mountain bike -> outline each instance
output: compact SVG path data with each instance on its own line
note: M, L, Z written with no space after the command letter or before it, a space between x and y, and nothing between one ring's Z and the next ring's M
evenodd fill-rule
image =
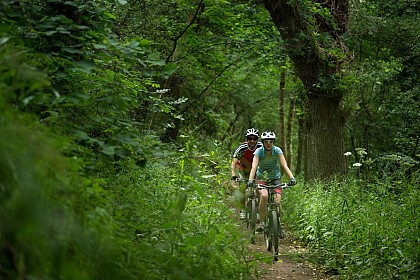
M258 217L257 212L258 214L258 199L254 189L256 189L255 185L251 185L253 186L249 186L247 192L245 200L246 214L246 218L247 228L249 229L250 233L250 239L252 244L256 243L255 242L255 240L256 226ZM244 179L239 179L236 181L245 183L249 181Z
M273 185L269 184L268 185L264 184L257 184L257 188L261 189L265 188L268 192L267 211L267 217L266 226L264 230L264 238L266 245L268 251L272 252L274 259L274 261L278 261L279 247L279 235L281 232L281 225L280 221L279 208L278 204L274 201L275 193L274 189L279 188L285 189L292 186L286 183L282 183Z

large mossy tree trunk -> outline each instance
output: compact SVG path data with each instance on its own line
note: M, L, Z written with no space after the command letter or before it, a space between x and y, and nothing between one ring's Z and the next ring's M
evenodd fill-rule
M347 60L346 48L342 40L342 35L347 31L348 13L348 0L328 0L320 2L314 1L264 0L264 4L285 43L284 45L306 90L308 103L307 136L307 146L305 164L305 179L308 180L328 178L339 173L345 172L343 122L341 115L341 106L342 92L337 89L342 64ZM316 12L325 8L331 12L331 19Z
M317 178L327 178L333 175L345 172L344 147L343 124L340 109L340 100L314 95L309 95L308 108L307 132L306 143L307 148L306 155L305 179L309 180Z

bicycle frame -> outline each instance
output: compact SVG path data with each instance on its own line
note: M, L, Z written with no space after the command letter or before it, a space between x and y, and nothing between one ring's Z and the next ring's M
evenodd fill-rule
M275 189L279 187L283 189L289 187L291 187L287 183L272 185L261 184L257 184L258 189L267 189L268 193L267 208L267 227L264 232L264 238L266 242L267 250L273 252L274 261L278 260L278 250L279 242L278 244L279 236L280 226L279 205L275 201Z
M245 201L246 213L246 219L247 227L250 231L250 235L251 243L254 244L255 242L255 237L257 220L258 206L258 198L255 192L256 187L255 185L248 187L248 190ZM241 179L236 180L239 182L246 182L249 180Z

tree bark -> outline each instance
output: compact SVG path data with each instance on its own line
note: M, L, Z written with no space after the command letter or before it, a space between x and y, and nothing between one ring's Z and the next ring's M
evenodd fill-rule
M299 176L301 174L302 168L302 161L304 153L304 143L306 142L306 138L305 137L306 133L304 132L305 126L305 121L303 117L304 116L299 116L298 119L298 142L297 153L296 166L294 170L293 171L295 175L295 176Z
M317 178L327 178L333 175L344 173L345 169L344 146L343 125L341 117L341 113L338 109L340 105L338 100L314 95L310 95L308 105L309 108L307 126L307 141L306 160L307 166L305 169L305 180L311 180Z
M282 70L280 75L279 90L279 104L280 102L279 110L280 128L279 126L280 131L278 132L280 132L279 139L280 137L279 145L282 149L285 148L285 116L284 112L285 100L285 86L286 74L286 70Z
M286 144L285 148L286 152L286 160L289 166L293 166L293 160L292 141L292 134L294 115L294 101L293 97L290 101L290 103L287 121L286 138Z
M304 84L307 93L308 105L307 149L305 161L308 165L305 168L305 179L310 180L319 178L323 179L345 171L343 125L340 103L342 98L342 92L335 86L341 70L341 66L347 59L347 50L342 40L342 35L347 30L348 18L348 0L338 0L312 1L306 2L283 0L263 0L265 6L278 29L284 42L285 47L295 67L297 74ZM332 21L312 12L311 7L305 7L301 5L313 5L317 1L322 7L331 11ZM317 34L328 34L328 40L318 41L316 35ZM339 55L328 50L341 51Z

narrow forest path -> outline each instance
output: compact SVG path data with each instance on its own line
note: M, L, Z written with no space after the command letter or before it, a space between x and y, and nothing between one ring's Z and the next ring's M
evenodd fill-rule
M257 253L257 258L259 274L260 275L258 279L264 279L299 280L311 280L315 279L319 280L334 279L339 279L328 275L319 268L305 260L304 256L307 252L306 248L299 245L286 231L286 238L280 240L279 253L280 251L279 261L273 263L271 253L266 250L263 234L257 234L255 244L249 244L248 247L252 253ZM254 256L249 256L250 260L256 257ZM244 226L244 231L247 231L246 226Z
M263 235L262 233L257 233L255 243L251 244L250 240L247 245L250 252L250 256L247 256L247 261L252 262L257 262L258 266L258 279L271 280L339 280L338 276L334 275L329 275L321 268L308 261L307 258L308 253L307 249L294 239L287 227L285 228L286 238L279 240L279 252L280 254L278 262L273 262L272 253L267 251ZM239 210L238 205L234 202L238 200L232 193L228 193L228 198L227 202L234 210L234 218L238 221L241 231L248 236L250 235L245 222L239 219Z

